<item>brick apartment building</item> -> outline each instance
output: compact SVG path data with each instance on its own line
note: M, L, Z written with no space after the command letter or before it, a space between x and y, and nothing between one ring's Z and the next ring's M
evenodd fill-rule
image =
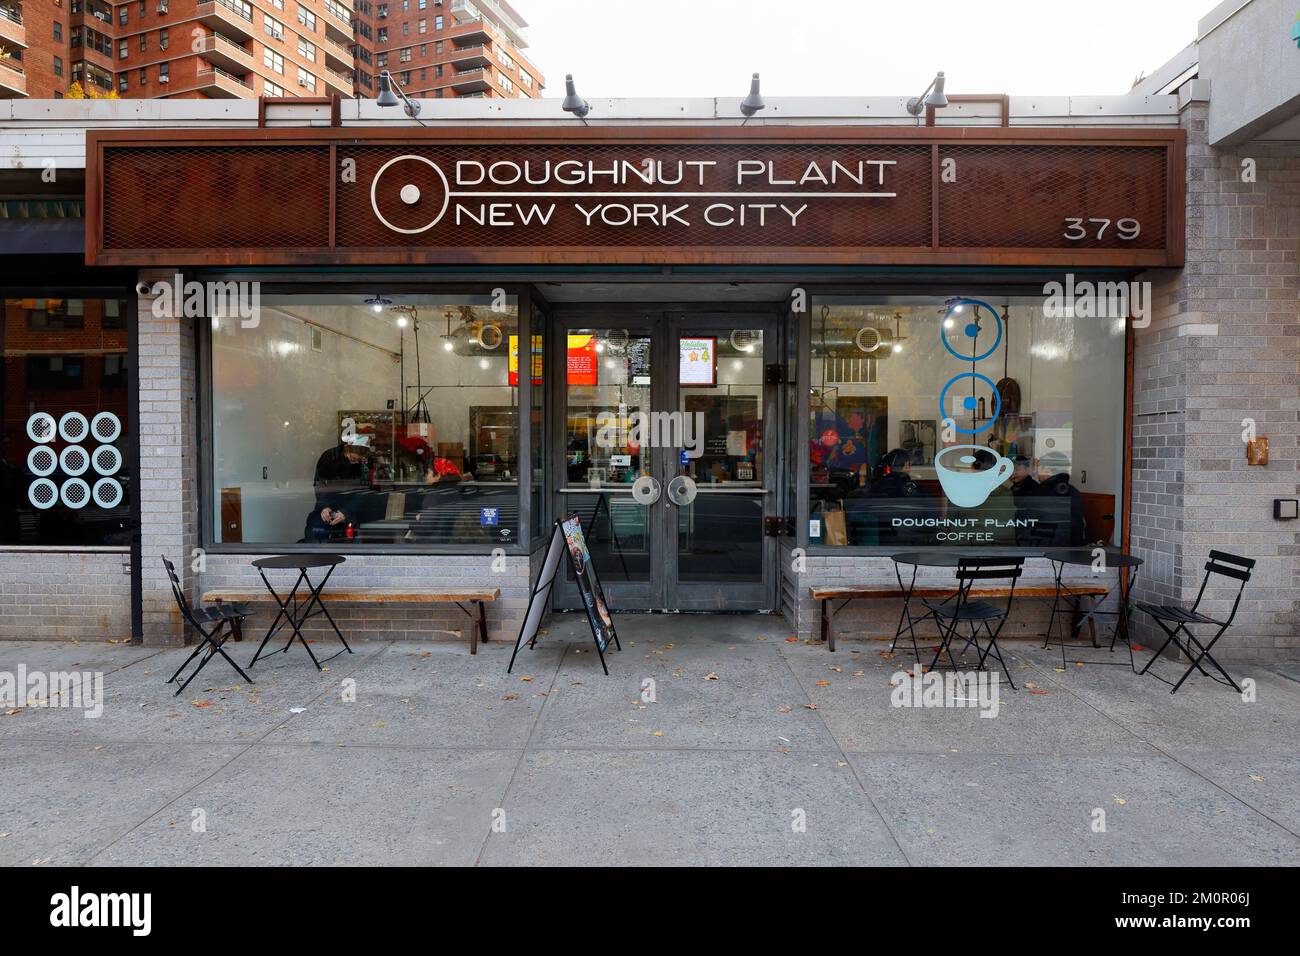
M91 95L130 97L211 98L373 96L379 73L388 68L409 95L427 97L534 97L542 94L544 76L523 54L525 22L505 0L356 0L354 8L336 0L92 0L0 0L0 98L62 98L76 82Z

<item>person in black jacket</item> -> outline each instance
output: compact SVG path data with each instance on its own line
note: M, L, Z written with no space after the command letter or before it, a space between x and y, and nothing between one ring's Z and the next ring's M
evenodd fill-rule
M363 437L358 436L325 450L318 458L314 475L315 507L306 520L305 541L323 541L343 536L349 522L355 527L362 519L366 501L370 496L374 461Z

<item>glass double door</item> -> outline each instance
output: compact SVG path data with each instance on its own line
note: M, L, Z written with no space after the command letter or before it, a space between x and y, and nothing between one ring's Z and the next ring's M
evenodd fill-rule
M560 382L553 435L562 436L556 464L557 514L579 514L598 573L613 608L632 610L762 610L774 607L775 538L765 534L776 505L773 490L776 471L774 422L776 389L766 381L765 354L777 355L772 317L749 313L708 314L686 311L617 312L606 309L557 315L557 342L565 343L561 365L552 381ZM556 587L556 607L582 607L570 575Z

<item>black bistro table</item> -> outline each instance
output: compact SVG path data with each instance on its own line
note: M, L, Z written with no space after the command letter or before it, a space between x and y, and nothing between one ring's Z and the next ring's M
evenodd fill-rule
M1101 548L1072 548L1046 551L1044 555L1053 565L1055 581L1055 592L1052 610L1044 639L1044 649L1049 645L1055 621L1059 614L1073 615L1071 631L1077 633L1084 623L1089 623L1092 647L1098 647L1093 619L1099 617L1112 617L1116 618L1109 649L1111 653L1122 631L1124 641L1129 651L1129 668L1135 669L1129 625L1128 595L1132 592L1140 566L1145 562L1140 558L1107 549L1099 556L1097 552ZM1093 595L1092 605L1085 613L1081 605L1085 595L1078 594L1062 580L1066 566L1094 567L1100 556L1104 570L1117 570L1115 584L1102 596ZM1119 606L1117 610L1100 610L1115 590L1119 589ZM1122 661L1086 660L1075 663L1107 665L1123 665ZM1061 646L1063 667L1068 663L1065 655L1067 646L1079 648L1088 645L1068 644L1062 639Z
M903 605L893 641L890 648L891 653L895 650L898 640L906 633L912 641L918 662L920 658L915 631L916 626L935 614L930 611L919 617L912 617L910 605L916 586L917 570L922 567L947 568L957 568L962 560L978 556L955 551L929 550L921 551L902 552L891 555L900 589L903 593ZM902 572L903 567L911 567L909 580L905 583ZM954 582L951 590L954 597L958 592Z
M252 564L258 571L267 590L279 607L279 611L250 663L250 667L257 662L270 639L286 625L294 631L280 652L287 653L295 638L301 642L318 670L322 670L322 664L344 653L353 653L321 598L324 587L337 566L346 560L343 556L334 554L303 554L278 555L254 560ZM311 618L321 614L325 616L344 648L323 661L317 659L301 631L301 627ZM268 579L266 571L297 570L298 576L291 590L283 599ZM324 569L324 573L317 584L313 584L308 573ZM305 583L308 594L304 599L299 592Z

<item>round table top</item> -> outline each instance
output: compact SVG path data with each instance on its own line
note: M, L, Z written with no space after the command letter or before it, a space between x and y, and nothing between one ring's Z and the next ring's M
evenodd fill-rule
M1095 549L1083 548L1073 548L1047 551L1043 555L1053 562L1070 565L1085 566L1091 566L1096 559ZM1133 568L1141 566L1144 562L1141 558L1106 549L1104 553L1104 568Z
M331 567L341 564L346 560L343 556L335 554L303 553L278 555L252 560L252 565L259 569L294 569L303 570L316 568Z

